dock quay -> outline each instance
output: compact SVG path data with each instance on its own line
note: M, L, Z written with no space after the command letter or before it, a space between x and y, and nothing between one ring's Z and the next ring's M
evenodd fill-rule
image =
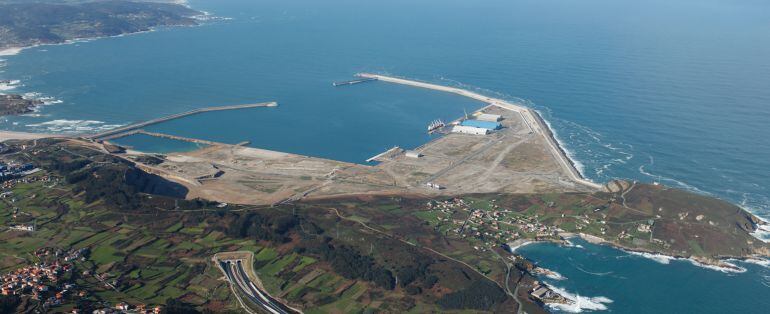
M229 144L206 140L179 136L156 132L149 132L145 130L141 129L134 129L126 132L115 134L100 138L100 140L107 141L129 136L133 135L140 134L156 137L188 142L207 145L230 146L245 146L251 143L248 141L243 141L239 143L235 144Z
M212 141L205 140L185 137L155 132L150 132L143 130L137 130L135 134L142 134L150 136L169 139L189 142L199 144L209 145L226 146L242 146L247 145L251 142L245 141L234 145Z
M575 166L574 162L567 156L566 152L558 143L553 132L547 124L535 110L519 104L511 103L505 100L486 96L463 89L406 79L382 75L367 73L359 73L355 76L362 78L371 78L381 81L451 93L470 98L484 103L520 113L523 120L532 133L542 136L545 140L547 147L558 163L572 181L587 187L598 190L603 190L604 186L585 179Z
M172 120L207 112L244 109L262 107L274 107L278 106L277 102L264 102L266 103L245 104L239 105L219 106L200 108L159 118L154 119L121 127L103 132L85 136L83 137L92 140L100 140L107 139L114 135L118 135L124 133L134 130L140 129L148 126ZM119 137L126 136L127 135L123 135Z
M369 162L376 161L381 158L386 157L390 157L395 155L403 151L404 150L397 146L394 146L386 151L372 157L366 160L366 162Z
M377 80L377 78L369 77L365 77L367 78L363 78L352 80L337 82L332 83L332 85L336 87L339 86L352 85L366 82L373 81Z

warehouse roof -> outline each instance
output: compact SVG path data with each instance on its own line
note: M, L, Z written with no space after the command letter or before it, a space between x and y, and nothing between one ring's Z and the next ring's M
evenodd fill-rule
M503 118L502 117L501 115L492 114L482 113L476 116L477 121L478 120L485 121L492 121L494 122L499 121Z
M485 121L475 120L466 120L461 123L461 125L482 128L491 130L495 130L501 128L501 124L496 122Z

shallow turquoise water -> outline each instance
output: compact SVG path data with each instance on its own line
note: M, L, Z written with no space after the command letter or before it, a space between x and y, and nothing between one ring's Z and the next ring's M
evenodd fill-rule
M357 162L395 145L411 148L428 140L424 127L434 118L453 119L481 104L456 96L381 83L371 83L335 88L330 83L363 71L385 73L464 87L507 99L525 98L530 105L543 112L588 177L598 182L617 177L664 183L724 198L770 217L770 48L770 2L751 0L594 0L380 1L266 1L192 1L193 6L234 19L194 28L179 28L70 45L39 47L8 58L0 78L22 79L21 92L38 92L64 101L41 109L40 115L5 119L0 128L45 131L85 131L138 121L204 106L277 101L281 106L199 115L154 126L150 130L232 143L250 139L252 146ZM679 299L650 304L678 309L699 300L709 287L699 283L713 278L734 303L757 304L756 298L743 293L747 289L770 297L759 269L750 268L745 276L733 276L685 265L695 275L685 278L673 276L681 269L673 263L659 269L662 275L669 271L677 284L694 289ZM577 293L595 286L612 300L624 298L611 287L577 277L568 281ZM626 282L636 290L645 291L649 283ZM620 311L619 301L608 306L611 311ZM619 267L618 272L634 272L634 268ZM712 309L729 311L731 303ZM552 257L566 254L555 248Z

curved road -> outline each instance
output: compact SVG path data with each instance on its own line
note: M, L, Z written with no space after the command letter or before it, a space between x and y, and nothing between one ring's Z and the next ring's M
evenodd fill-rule
M220 266L232 286L238 290L240 294L244 295L248 300L257 305L265 312L275 314L293 314L298 312L293 311L271 297L265 292L259 289L249 278L243 268L242 260L223 260L219 261Z

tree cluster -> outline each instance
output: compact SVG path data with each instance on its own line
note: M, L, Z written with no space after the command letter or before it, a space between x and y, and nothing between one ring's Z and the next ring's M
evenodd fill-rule
M344 245L336 246L328 243L328 238L324 241L311 244L302 248L308 252L318 255L322 259L330 263L334 272L348 279L360 279L372 282L376 285L387 290L391 290L395 288L395 279L391 271L386 268L379 265L371 257L360 254L356 249Z
M267 216L254 212L250 212L239 216L228 226L225 232L228 236L239 238L253 237L259 240L264 240L277 243L284 243L290 241L288 234L294 227L298 225L299 221L295 216L288 214L280 214L273 216Z

